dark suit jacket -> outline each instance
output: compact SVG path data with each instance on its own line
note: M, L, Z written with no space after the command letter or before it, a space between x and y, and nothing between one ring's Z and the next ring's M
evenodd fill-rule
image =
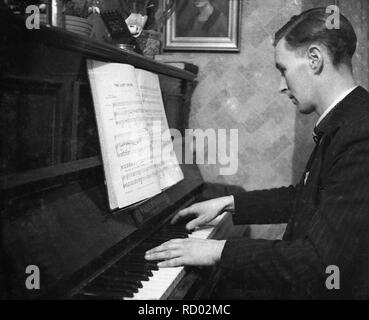
M268 224L288 222L283 240L239 239L227 240L222 254L220 266L228 276L227 283L233 287L231 298L369 298L369 93L361 87L357 87L326 116L315 130L316 134L321 138L308 162L305 173L309 172L306 183L304 183L305 174L298 185L271 190L247 192L235 196L235 213L233 218L234 224ZM325 284L328 275L325 268L330 265L338 266L340 271L340 290L328 290Z

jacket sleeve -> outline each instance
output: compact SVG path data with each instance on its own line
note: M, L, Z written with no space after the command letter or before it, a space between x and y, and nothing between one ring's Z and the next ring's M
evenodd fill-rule
M235 211L233 215L233 223L237 225L242 224L268 224L287 223L292 211L292 207L295 197L296 191L294 186L285 187L266 190L261 190L245 192L234 195L234 203Z
M330 152L332 161L325 174L325 180L319 206L312 216L311 224L306 233L297 240L288 241L280 240L275 241L251 239L227 240L222 253L220 265L224 268L239 273L244 279L252 274L253 279L257 279L258 285L266 287L276 285L277 288L287 288L295 292L300 292L303 296L310 295L323 289L325 294L326 266L333 265L338 267L340 271L341 288L343 292L348 287L355 292L352 286L354 273L352 271L365 255L368 259L369 201L369 133L368 118L363 123L359 123L353 128L342 130L335 139L337 145Z

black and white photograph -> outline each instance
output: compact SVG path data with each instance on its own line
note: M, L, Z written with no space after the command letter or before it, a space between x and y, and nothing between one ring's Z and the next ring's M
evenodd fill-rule
M100 300L116 300L123 319L234 318L237 312L250 312L251 301L314 301L369 300L369 2L365 0L1 0L0 5L0 189L0 302L49 300L66 301L94 300L93 307L100 307ZM276 310L257 303L257 310ZM67 306L58 306L58 310L69 312Z

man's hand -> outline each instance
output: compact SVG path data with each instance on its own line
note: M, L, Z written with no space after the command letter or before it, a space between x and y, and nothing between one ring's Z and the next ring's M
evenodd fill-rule
M208 223L217 217L217 216L225 211L234 209L234 201L233 196L227 196L201 202L196 203L187 208L181 210L172 218L171 222L172 224L176 223L180 219L190 215L194 215L197 217L188 223L187 222L186 227L188 230L192 230L196 228L204 225Z
M215 265L220 259L223 248L225 244L226 240L194 239L187 238L185 239L174 239L166 242L157 247L147 251L145 255L145 260L165 260L158 263L158 267L173 267L185 265L198 266L208 266Z

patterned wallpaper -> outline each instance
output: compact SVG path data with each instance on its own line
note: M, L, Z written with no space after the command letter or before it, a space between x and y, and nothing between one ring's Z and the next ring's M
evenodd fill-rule
M243 8L241 34L241 53L164 53L176 59L190 62L199 66L198 84L193 95L190 122L190 128L237 128L239 136L239 169L235 175L227 176L219 176L219 165L198 165L206 181L228 183L242 186L248 190L284 185L297 182L313 145L311 133L317 119L316 115L299 115L289 99L278 93L279 74L274 65L274 50L271 43L272 36L291 16L309 8L334 3L334 1L322 0L243 0ZM339 4L343 11L354 24L361 45L358 49L359 55L356 55L354 69L358 79L367 87L368 78L367 71L368 63L366 41L360 41L367 36L367 29L363 30L360 25L367 19L363 17L367 10L362 10L362 5L368 6L366 0L341 0Z
M271 41L273 34L293 15L310 8L334 3L334 1L320 0L243 0L241 36L241 53L164 53L176 59L190 62L199 66L198 84L193 95L190 122L190 128L237 128L239 136L239 166L236 174L228 176L219 175L219 165L199 165L205 181L231 184L241 186L248 190L267 188L296 183L299 179L309 155L313 147L312 130L317 120L317 115L304 115L298 114L289 99L278 92L279 84L279 74L274 65L274 51ZM364 86L368 87L367 19L368 5L366 0L341 0L339 4L343 12L353 23L361 43L354 61L354 70L357 77ZM253 231L249 234L259 237L261 231ZM260 235L269 237L273 232L268 231Z
M199 165L204 178L208 182L228 183L241 186L248 190L284 185L297 181L305 160L312 147L311 132L316 116L299 117L296 113L294 107L287 98L278 93L279 83L279 74L274 65L274 55L272 40L273 33L294 14L301 12L301 5L292 0L244 0L241 33L241 53L180 53L170 54L176 58L191 62L199 66L198 84L193 96L190 123L190 128L237 128L239 137L239 160L237 174L229 176L219 175L219 165Z

